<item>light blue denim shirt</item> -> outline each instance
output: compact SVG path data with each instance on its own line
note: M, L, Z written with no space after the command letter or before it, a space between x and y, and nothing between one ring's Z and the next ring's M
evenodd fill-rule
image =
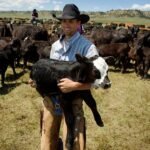
M87 39L81 35L79 34L81 33L77 32L67 41L64 40L63 36L53 44L52 45L52 46L50 54L50 58L52 59L68 61L76 61L75 54L78 53L83 56L86 56L87 58L92 57L99 54L98 53L98 52L95 45Z

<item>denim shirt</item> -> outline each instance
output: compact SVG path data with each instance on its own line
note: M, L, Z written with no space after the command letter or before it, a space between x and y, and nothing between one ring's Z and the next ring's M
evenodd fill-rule
M53 44L52 45L51 51L50 54L50 58L52 59L68 61L76 61L75 54L77 53L88 58L93 56L98 55L98 52L95 45L87 39L81 35L79 34L81 33L77 32L67 41L65 41L63 36Z

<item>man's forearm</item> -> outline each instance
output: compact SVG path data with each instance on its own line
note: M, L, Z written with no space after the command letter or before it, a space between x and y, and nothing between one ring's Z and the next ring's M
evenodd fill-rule
M75 82L75 89L73 90L87 90L91 88L91 83L85 83Z
M91 88L91 84L89 83L85 83L75 82L67 78L63 78L63 80L62 78L58 84L58 86L62 92L67 93L72 91L81 90L87 90Z

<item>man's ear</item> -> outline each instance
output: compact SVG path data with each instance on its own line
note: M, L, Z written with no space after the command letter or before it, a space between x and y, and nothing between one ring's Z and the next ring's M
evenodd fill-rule
M79 20L77 20L78 28L81 24L81 21Z

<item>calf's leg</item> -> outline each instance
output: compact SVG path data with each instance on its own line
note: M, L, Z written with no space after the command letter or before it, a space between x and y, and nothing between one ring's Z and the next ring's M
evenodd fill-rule
M86 90L86 92L85 90L83 95L82 93L82 97L87 105L88 105L92 112L96 122L98 126L99 126L103 127L104 125L100 115L97 109L96 103L95 100L92 95L90 90Z
M72 104L74 119L74 126L73 131L74 139L73 146L73 150L85 150L85 145L86 141L85 134L86 136L85 131L85 121L83 109L82 105L83 100L81 99L77 99L73 100ZM67 131L67 126L65 121L64 120L63 131L63 143L65 143L66 143ZM68 150L67 146L68 145L64 144L63 150L64 148L64 150Z

